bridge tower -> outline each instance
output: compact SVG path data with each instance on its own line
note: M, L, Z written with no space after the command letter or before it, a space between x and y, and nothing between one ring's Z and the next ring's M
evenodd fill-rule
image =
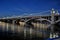
M56 10L52 9L51 14L51 24L54 24L54 19L55 11Z
M54 20L55 10L53 8L51 11L51 31L50 38L54 37L53 36L54 28Z

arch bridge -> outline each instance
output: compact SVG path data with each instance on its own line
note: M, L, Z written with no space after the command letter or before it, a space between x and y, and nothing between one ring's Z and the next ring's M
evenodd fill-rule
M15 24L22 25L22 24L27 27L32 28L38 28L49 31L50 30L52 34L54 32L56 31L54 30L58 30L56 32L59 32L60 30L57 28L60 28L59 25L60 27L60 15L57 10L57 13L53 8L51 11L51 15L43 16L24 16L12 17L8 17L0 18L0 21L3 22ZM58 25L58 27L55 26ZM48 28L49 30L47 30Z

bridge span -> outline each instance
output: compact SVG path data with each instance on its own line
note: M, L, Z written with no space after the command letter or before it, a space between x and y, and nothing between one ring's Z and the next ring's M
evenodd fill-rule
M13 17L9 17L5 18L4 16L4 18L0 18L0 22L10 23L13 24L22 25L29 28L39 28L44 30L45 29L49 29L52 34L55 32L55 33L58 32L59 33L60 29L59 31L60 27L60 14L57 13L59 12L56 12L53 8L51 11L51 15L45 16L25 16ZM58 25L58 27L55 26ZM58 28L59 28L59 29L58 30ZM57 31L56 32L56 30L57 30ZM60 34L59 34L59 35L60 35Z

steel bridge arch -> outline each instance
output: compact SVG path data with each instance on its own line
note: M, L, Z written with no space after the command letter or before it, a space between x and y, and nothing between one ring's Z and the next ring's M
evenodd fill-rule
M26 21L24 22L26 23L32 20L37 20L42 21L46 21L50 23L51 23L51 21L43 18L39 19L29 19Z

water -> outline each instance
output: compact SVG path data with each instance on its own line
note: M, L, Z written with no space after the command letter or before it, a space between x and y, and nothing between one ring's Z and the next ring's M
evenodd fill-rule
M39 32L38 30L31 28L25 27L22 25L9 24L9 23L0 22L0 38L1 40L5 39L16 40L21 40L19 39L24 40L33 40L31 39L36 40L44 39L42 37L42 32Z
M15 39L13 40L18 39L23 39L24 37L24 32L23 34L24 29L23 31L24 28L17 25L5 23L3 22L1 22L0 25L0 39L3 39L1 40L6 39L11 39L11 40Z
M43 29L43 32L42 30L38 28L34 28L33 30L33 28L29 28L22 25L11 24L2 22L0 22L0 40L4 40L2 39L6 40L4 39L13 40L45 40L45 38L49 37L49 33L47 31L49 30ZM43 26L43 28L44 28L44 27Z

